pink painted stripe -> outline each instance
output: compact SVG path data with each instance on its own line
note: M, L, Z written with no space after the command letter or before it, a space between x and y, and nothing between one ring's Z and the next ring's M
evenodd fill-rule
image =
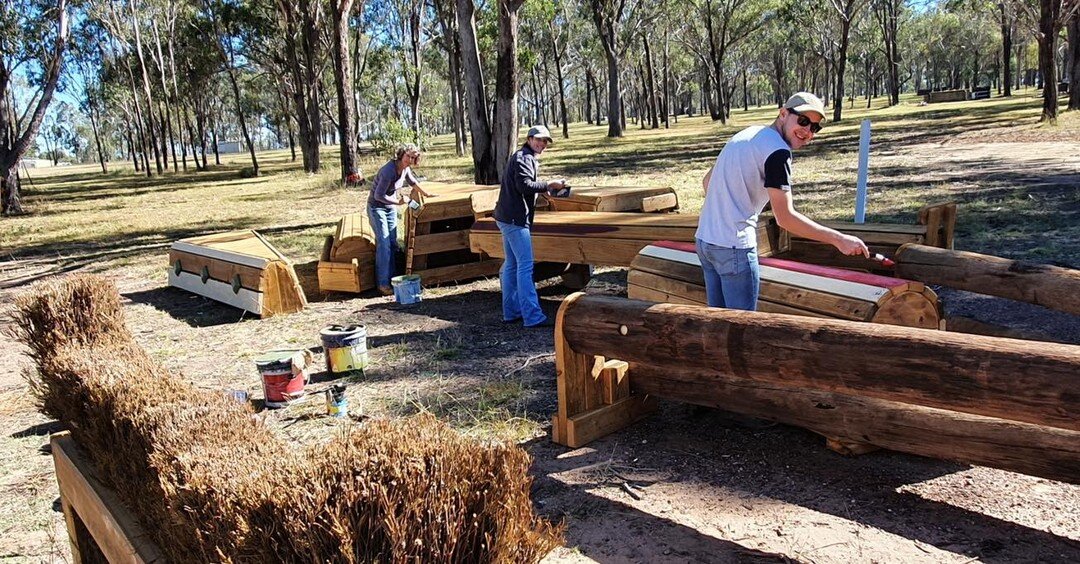
M827 278L858 283L884 288L891 288L909 284L909 281L897 278L866 273L775 258L760 258L759 263L770 267L820 276ZM694 244L687 242L663 241L657 241L652 243L655 246L692 253L696 253Z

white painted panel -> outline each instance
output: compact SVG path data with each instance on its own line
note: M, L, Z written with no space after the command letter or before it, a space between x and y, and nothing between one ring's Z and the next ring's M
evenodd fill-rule
M873 303L877 303L885 295L889 293L888 289L860 283L833 279L817 275L760 265L761 279L786 284L792 286L849 297ZM693 265L700 267L701 263L696 253L651 245L645 247L639 254L670 261Z
M213 279L209 279L204 283L199 275L181 271L178 275L171 267L168 271L169 279L169 285L189 291L203 296L253 313L261 316L263 296L262 292L256 292L241 287L238 293L233 291L232 285Z
M172 248L179 251L223 261L261 269L265 269L270 261L264 258L221 250L189 243L182 241L177 241L172 244Z

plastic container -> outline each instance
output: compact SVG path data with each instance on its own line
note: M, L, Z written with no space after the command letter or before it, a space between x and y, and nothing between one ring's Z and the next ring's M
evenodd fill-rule
M396 302L402 305L408 305L417 303L422 301L421 293L422 291L420 275L402 275L391 278L391 282Z
M331 325L321 330L320 335L326 358L326 371L333 375L357 372L363 373L368 361L366 345L366 327L362 325Z

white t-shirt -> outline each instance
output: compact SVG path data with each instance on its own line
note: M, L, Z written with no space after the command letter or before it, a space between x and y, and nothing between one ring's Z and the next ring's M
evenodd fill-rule
M790 191L791 148L778 131L769 126L751 126L734 135L716 158L695 237L705 242L722 247L744 249L757 248L757 218L769 199L766 187L777 188Z

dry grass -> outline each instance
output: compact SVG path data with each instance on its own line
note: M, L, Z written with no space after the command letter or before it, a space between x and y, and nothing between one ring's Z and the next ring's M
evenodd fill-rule
M44 411L64 423L103 476L141 520L170 561L393 562L535 562L557 545L560 529L535 516L529 497L528 454L508 443L483 443L463 437L429 414L393 421L376 421L341 434L325 445L297 451L273 434L250 409L217 393L200 391L155 363L133 341L125 328L116 288L94 276L81 275L42 285L17 300L15 333L30 349L37 366L32 387Z

